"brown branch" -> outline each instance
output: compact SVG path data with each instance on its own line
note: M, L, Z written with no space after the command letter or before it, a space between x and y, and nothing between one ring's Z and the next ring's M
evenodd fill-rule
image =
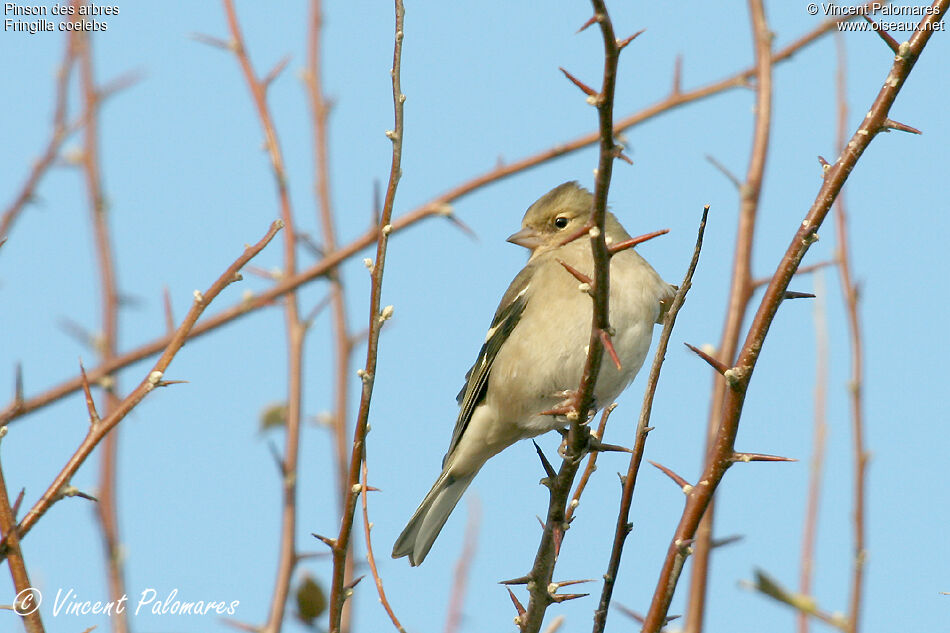
M329 119L331 105L323 93L321 58L323 18L321 0L311 0L307 47L306 84L313 124L313 146L315 165L314 194L317 204L323 239L321 256L325 257L337 250L336 232L331 198L329 170ZM328 273L332 319L334 402L331 420L333 437L333 457L336 467L336 484L339 512L343 514L346 498L345 483L347 479L348 452L347 429L348 400L354 342L348 328L345 294L339 267L333 267ZM351 562L345 572L344 584L352 581L353 570ZM342 631L350 630L346 613L340 627ZM347 559L352 562L352 547Z
M837 260L833 259L820 262L806 266L800 266L795 272L795 276L807 274L831 266L837 265ZM767 285L771 279L770 277L763 277L752 280L752 284L755 289Z
M64 142L69 137L66 118L68 106L68 88L71 71L75 60L75 47L74 40L79 33L70 32L65 39L66 43L63 59L56 73L55 104L50 137L40 158L34 163L30 172L13 201L4 211L0 221L0 241L5 241L9 234L15 221L28 203L34 199L36 189L57 158Z
M44 633L45 629L43 625L35 592L27 571L20 545L21 533L16 524L16 511L10 504L8 491L1 466L0 469L0 529L11 575L16 592L16 600L12 609L21 617L27 633ZM0 440L7 434L7 427L0 427ZM17 501L17 508L22 497L22 492Z
M849 241L847 209L843 190L835 200L835 226L838 249L837 258L842 297L847 314L848 330L851 355L849 389L851 413L854 468L853 473L853 535L854 539L850 595L847 616L847 633L857 633L859 628L866 554L865 536L866 468L868 457L864 440L862 391L863 379L863 351L861 323L858 308L858 290L852 279L852 270ZM839 36L836 40L838 58L837 81L838 120L837 125L837 145L839 152L844 152L848 112L846 97L846 58L843 40ZM949 3L945 3L940 12L944 13Z
M609 316L609 267L610 257L604 235L607 196L616 152L614 140L613 111L616 76L620 47L614 33L613 26L603 0L592 0L595 18L600 28L604 47L604 65L602 85L598 93L589 97L589 102L596 106L599 120L599 157L594 190L594 198L588 222L594 269L592 289L593 313L587 357L578 389L574 398L574 411L567 414L569 424L563 460L556 479L549 483L549 503L547 516L528 584L530 599L520 627L524 633L536 633L540 630L547 607L565 597L555 598L550 589L558 551L565 527L566 505L582 455L589 442L590 434L586 422L593 403L593 393L605 351L604 340L599 333L610 331Z
M725 375L730 368L728 365L717 359L696 346L684 342L684 345L716 371L719 375Z
M241 279L239 270L263 249L283 226L281 221L275 221L266 234L256 245L246 247L244 251L204 293L195 290L195 298L191 308L164 351L147 375L129 395L121 401L111 415L90 426L86 436L63 468L55 477L52 483L19 523L18 534L20 538L26 535L53 504L61 498L72 477L106 435L136 406L157 387L165 386L168 382L163 380L164 374L173 359L188 338L188 333L194 326L199 316L216 297L230 284Z
M653 403L661 371L677 316L691 287L692 278L698 263L703 241L709 207L706 205L703 212L692 257L683 279L670 305L652 362L636 431L635 442L626 474L622 479L622 490L612 548L604 578L604 583L598 607L594 614L593 633L602 633L606 624L606 619L618 573L625 540L632 528L629 519L629 515L638 474L645 448L646 439L651 427L649 426Z
M569 525L573 519L573 515L580 502L580 499L593 473L596 469L596 462L599 451L591 451L588 456L587 464L584 470L566 509L564 522ZM596 432L591 434L592 438L599 441L603 439L605 432L607 422L610 415L617 406L617 403L612 403L603 410L598 428Z
M278 633L282 627L293 571L297 564L296 533L297 473L302 412L303 346L307 329L300 317L296 292L290 292L283 301L288 351L288 390L285 422L286 434L282 462L281 501L281 521L277 571L267 622L263 629L264 633ZM222 0L232 43L231 48L241 69L260 121L275 181L281 218L285 228L283 239L283 273L291 276L297 272L296 257L297 237L281 147L266 96L267 88L280 72L286 61L279 63L264 80L258 78L246 49L233 0Z
M407 633L394 612L385 593L382 579L379 574L372 547L371 532L372 524L369 520L367 494L370 490L368 483L368 470L366 460L363 458L361 466L362 476L361 489L362 511L364 535L367 551L367 559L381 604L395 627L399 633Z
M809 472L808 492L803 524L799 586L799 594L804 595L811 595L814 563L814 556L825 455L827 427L826 417L828 370L828 332L825 305L823 277L819 274L814 277L817 299L814 310L814 319L816 339L816 360L814 398L813 446ZM809 619L805 614L800 612L797 618L798 633L809 633Z
M400 79L405 10L401 0L395 0L394 49L391 72L394 115L394 128L386 133L392 144L392 155L389 179L378 227L376 260L372 267L366 363L358 372L362 380L362 391L349 464L349 470L344 493L346 495L340 530L333 547L333 571L329 607L330 613L329 633L340 633L346 596L345 581L350 539L352 530L361 464L365 456L365 444L370 406L376 372L380 331L385 318L380 309L383 277L396 191L402 173L401 160L404 130L404 108L405 96L402 92Z
M646 633L655 633L662 627L675 587L681 563L680 549L683 543L692 539L717 487L729 466L746 392L766 336L794 272L817 236L817 232L849 175L870 143L883 130L882 126L900 90L933 32L933 26L940 21L950 5L950 0L936 0L933 5L934 13L924 17L906 45L901 47L904 54L895 58L883 86L862 122L833 166L828 171L814 202L802 222L798 223L795 234L767 288L747 334L738 358L735 381L726 392L719 426L710 456L700 480L708 484L697 487L688 495L686 505L669 547L644 627Z
M659 470L675 483L681 490L684 494L688 494L693 487L690 483L671 469L655 461L648 460L649 463Z
M95 340L102 364L116 357L118 345L118 319L119 297L114 251L110 233L99 159L99 117L101 94L95 83L92 55L92 40L88 32L74 34L73 44L79 68L80 91L84 106L84 128L81 166L86 188L100 283L100 307L102 328ZM105 436L100 454L100 466L97 503L93 506L102 536L110 599L116 601L126 594L118 521L117 490L118 430ZM105 403L103 414L108 418L119 405L117 376L108 374L102 381ZM126 633L129 629L128 614L123 611L112 620L115 633ZM85 4L84 0L73 0L72 7L78 12Z
M426 218L437 216L454 219L452 203L482 188L566 154L579 150L598 141L599 131L555 146L545 151L496 168L469 180L441 194L392 222L392 232L396 233ZM315 279L326 276L340 264L376 242L377 230L374 226L346 246L308 268L294 275L287 275L272 287L225 310L195 327L191 337L201 336L246 314L270 305L282 296ZM648 107L617 122L615 128L620 132L681 106L742 86L754 75L755 69L749 68L725 78L686 92L676 92ZM82 388L81 378L76 376L28 399L16 400L0 412L0 424L4 424L56 401ZM90 370L89 375L92 382L119 369L162 351L171 340L171 335L165 335L117 357L113 361ZM851 15L825 22L788 45L773 56L773 63L784 61L835 28L837 24L855 17Z
M752 278L752 254L756 220L770 137L772 105L772 66L774 62L771 47L772 35L767 24L762 0L749 0L749 8L756 69L756 90L754 128L749 163L743 185L739 188L740 196L739 217L727 314L718 351L718 358L721 363L733 368L740 333L754 288ZM715 507L711 503L697 533L691 572L689 596L683 626L685 633L700 633L702 629L706 598ZM705 456L709 452L715 437L717 422L728 381L713 380Z
M315 192L323 235L323 256L337 251L336 236L330 191L328 139L328 118L332 107L323 94L320 52L322 44L322 4L320 0L313 0L311 4L311 21L308 39L307 85L313 120L313 144L315 159ZM347 399L352 352L351 336L348 330L343 287L338 268L334 267L329 272L333 318L335 405L333 418L338 487L340 491L339 504L342 512L345 497L342 492L347 473L347 449L346 424L348 404Z
M885 30L875 23L873 19L865 13L862 17L875 28L873 29L889 47L895 55L899 53L899 45L893 37Z
M464 545L456 564L453 583L448 606L444 633L457 633L462 617L462 613L471 565L477 546L481 514L481 505L477 498L471 498L468 503L468 518L463 541Z

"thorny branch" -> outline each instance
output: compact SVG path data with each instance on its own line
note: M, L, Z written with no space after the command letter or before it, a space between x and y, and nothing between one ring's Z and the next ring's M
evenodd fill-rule
M371 532L373 525L369 518L368 505L368 492L376 489L371 489L368 484L368 471L367 462L364 457L361 466L362 477L361 482L361 500L364 537L367 550L367 559L380 601L386 613L399 633L407 633L392 608L384 589L383 582L377 567L372 545Z
M950 0L934 0L932 14L926 15L908 42L903 42L884 83L868 113L835 163L829 166L817 196L797 230L764 294L735 364L725 376L728 383L720 421L712 450L698 485L688 493L686 506L669 547L643 630L649 633L658 632L663 625L675 588L679 568L686 554L684 550L695 535L698 524L726 470L733 464L734 444L746 392L767 333L794 273L810 246L817 238L817 232L849 175L872 140L881 132L888 129L888 114L900 90L934 31L932 26L940 21L950 5Z
M362 393L355 428L346 486L343 491L345 501L339 534L332 545L333 567L330 595L330 633L339 633L347 594L344 581L357 497L364 492L360 483L361 462L365 457L365 444L378 355L379 336L383 323L392 315L392 307L380 310L383 276L389 237L393 229L391 223L397 187L402 172L401 163L404 128L404 104L406 97L402 92L400 78L405 10L401 0L395 0L395 28L393 62L391 71L394 112L394 128L386 133L393 145L390 175L377 232L376 260L372 265L366 364L358 372L362 382Z
M756 81L755 120L750 159L744 183L739 189L740 203L736 242L727 313L717 356L719 361L729 366L734 362L740 334L754 289L752 270L752 255L756 220L769 143L772 114L772 73L773 61L771 47L772 35L767 24L762 0L749 0L749 8L755 55ZM703 624L711 550L715 503L711 500L695 536L689 596L683 627L687 633L700 633ZM705 454L708 454L714 441L725 392L725 382L714 375Z
M542 536L532 569L528 574L530 598L526 613L519 615L519 626L524 633L536 633L540 630L547 607L557 600L550 589L560 541L568 527L565 523L566 505L581 457L588 444L590 434L586 424L593 401L593 393L605 350L605 334L609 332L609 267L610 257L604 235L607 195L614 161L622 150L614 143L613 109L616 74L620 51L632 38L618 42L603 0L592 0L594 15L592 22L599 24L604 46L604 69L601 89L595 95L585 89L591 104L597 106L600 149L594 192L594 199L588 223L594 263L594 277L592 287L593 311L591 333L586 363L574 401L575 410L568 414L569 426L565 455L556 478L549 478L550 500Z
M302 411L303 373L303 348L307 327L300 317L297 293L291 290L284 298L285 325L287 334L288 364L288 387L285 418L285 443L283 456L280 461L281 489L281 521L276 578L267 622L263 629L264 633L277 633L281 630L293 572L298 560L296 544L297 494L297 479ZM281 218L285 228L283 239L283 273L292 276L297 270L296 257L297 237L281 147L267 100L267 89L285 64L280 62L264 79L258 78L246 49L233 0L223 0L234 54L240 66L255 106L265 138L265 145L273 172Z
M862 330L858 307L859 295L857 284L853 282L849 240L847 209L843 190L835 199L835 223L837 247L837 265L844 304L847 312L848 330L851 356L848 388L850 396L854 468L853 473L853 526L854 534L851 587L847 613L847 633L858 633L860 621L864 571L866 559L865 539L866 469L869 456L865 448L864 437L862 392L863 380L863 355ZM845 52L843 43L839 36L837 44L839 62L837 88L838 114L837 145L839 152L844 152L848 112L845 89Z
M676 318L685 301L686 295L691 287L692 278L699 261L709 208L705 206L700 224L693 254L684 278L675 295L665 318L663 330L659 339L648 379L635 436L635 442L626 475L622 477L622 490L616 527L610 556L604 577L604 583L598 608L594 614L593 633L603 633L614 587L619 571L623 547L632 527L629 521L629 515L634 491L648 433L652 428L649 426L653 402L660 374Z
M821 274L814 277L816 298L814 316L816 339L816 370L815 374L812 453L810 461L808 491L803 523L799 588L799 594L806 596L811 594L814 562L814 556L825 456L827 427L826 414L828 372L828 336L823 283ZM805 613L799 612L797 618L798 633L808 633L809 619Z
M92 38L88 32L72 35L75 53L78 60L80 87L85 110L83 144L81 166L86 188L99 275L102 328L96 342L101 362L107 362L117 355L118 339L119 294L113 246L109 228L107 204L103 190L99 153L99 115L101 100L100 92L95 83L92 53ZM100 457L100 472L97 496L98 502L94 507L102 535L110 598L117 601L126 594L119 531L117 494L118 430L105 436ZM117 375L108 375L101 382L105 403L103 413L107 418L119 404ZM113 619L114 633L125 633L129 630L127 614L123 611ZM85 4L84 0L74 0L72 6L78 11Z
M337 239L330 190L329 161L329 117L332 105L324 95L321 62L323 20L321 0L311 0L307 47L307 64L305 82L310 103L313 126L314 180L314 191L322 234L321 250L324 257L337 251ZM339 513L343 513L345 506L348 457L347 419L352 362L355 339L348 327L345 293L340 268L336 267L328 272L327 277L330 284L330 302L332 321L334 399L331 415L333 454L336 470ZM353 580L352 545L343 582L348 586ZM341 631L349 630L347 614L344 614ZM376 582L382 596L381 582Z
M28 574L20 546L20 538L21 534L16 523L16 510L11 506L7 486L0 466L0 532L3 536L7 559L16 593L18 604L14 604L14 610L21 616L27 633L45 633L39 609L32 608L37 598ZM6 435L8 429L4 425L0 430L0 440Z

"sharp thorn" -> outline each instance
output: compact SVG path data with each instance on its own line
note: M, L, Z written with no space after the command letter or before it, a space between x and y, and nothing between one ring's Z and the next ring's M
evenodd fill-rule
M559 68L565 76L588 96L593 97L599 94L595 90L591 88L572 75L572 74L562 67Z
M582 283L593 284L593 280L587 275L579 271L575 268L560 259L556 260L576 279Z
M263 86L267 87L281 74L288 64L291 58L292 57L288 54L277 63L262 81Z
M332 549L336 549L336 540L316 533L312 533L311 535L319 540L325 544Z
M556 595L550 596L554 603L560 603L579 598L585 597L591 595L588 593L584 593L580 594L570 594Z
M638 31L624 40L618 40L617 43L618 50L622 50L629 44L647 29L642 29Z
M25 493L25 488L21 488L21 489L11 509L11 515L13 518L15 520L24 497Z
M190 382L186 380L162 380L157 382L155 386L158 387L165 387L176 384L187 384Z
M714 549L717 548L727 546L742 540L745 538L741 535L733 535L731 536L719 539L713 539L710 543L710 548Z
M232 50L233 46L226 41L203 33L191 33L189 37L193 40L204 44L225 50Z
M589 439L587 448L588 452L618 452L633 453L631 449L618 445L603 443L592 434Z
M684 343L689 349L706 362L721 375L724 375L729 368L725 364L698 348L688 343Z
M22 364L17 361L15 369L15 382L14 405L16 409L24 403L24 386Z
M783 298L786 299L812 298L816 298L816 294L811 293L792 291L786 291Z
M690 484L683 478L670 469L656 462L650 461L648 460L650 464L658 469L665 474L677 484L685 494L692 490L692 485Z
M365 576L365 574L356 578L352 581L343 587L346 590L350 590L356 587Z
M645 234L616 243L608 246L608 252L611 256L621 251L629 249L654 238L669 233L671 229L663 229L646 234Z
M741 189L742 184L738 177L734 174L723 164L710 154L705 155L706 160L728 179L736 189Z
M524 607L516 597L513 592L510 588L506 587L508 591L510 598L518 613L519 617L525 615L526 611Z
M91 424L95 425L100 421L100 417L97 411L95 402L92 396L88 380L81 358L79 361L81 371L82 385L88 412Z
M677 55L675 59L674 65L672 89L671 95L676 96L681 95L682 62L682 55Z
M599 333L600 339L605 349L608 353L615 366L618 371L622 371L622 365L618 355L615 349L609 334L604 330L600 328Z
M175 331L175 323L173 315L171 298L168 286L166 285L163 290L163 298L164 310L166 325L166 333L171 334Z
M598 17L596 14L590 17L575 33L579 33L585 30L590 26L598 21Z
M923 133L919 129L897 122L887 118L881 127L886 131L892 129L919 135Z
M541 461L547 477L553 482L553 481L557 476L556 472L544 454L542 450L536 441L532 440L534 446Z
M561 587L592 582L595 580L592 579L583 579L579 580L573 580L551 583L558 589L562 588Z
M895 55L898 55L900 51L900 47L896 40L885 30L875 23L873 19L866 14L862 14L865 20L875 26L873 29L889 47Z
M445 218L469 237L473 240L478 241L478 236L476 232L453 213L445 216Z
M730 460L734 462L751 462L755 461L778 462L797 462L797 459L767 454L751 453L744 453L736 452L731 456Z
M531 581L531 577L528 575L508 580L500 581L499 584L506 585L526 585Z

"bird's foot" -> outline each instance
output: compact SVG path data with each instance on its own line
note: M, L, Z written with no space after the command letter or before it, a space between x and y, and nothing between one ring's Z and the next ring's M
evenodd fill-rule
M561 399L556 405L549 409L540 412L540 415L564 416L568 421L576 421L579 415L580 401L580 393L576 390L564 390L555 392L553 396ZM597 408L596 402L592 401L587 419L584 423L588 422L592 417Z

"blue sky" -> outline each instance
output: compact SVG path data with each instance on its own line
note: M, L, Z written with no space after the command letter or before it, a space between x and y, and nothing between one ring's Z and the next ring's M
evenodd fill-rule
M865 336L867 445L870 452L865 630L939 629L950 610L946 494L948 443L942 320L946 308L947 164L948 36L935 34L890 114L925 134L881 134L862 159L846 187ZM164 332L161 289L169 287L177 316L279 213L252 103L233 57L191 39L193 32L227 38L223 10L218 3L124 3L93 42L99 81L139 70L143 80L106 102L101 121L103 178L109 203L121 291L136 301L121 314L121 349L130 349ZM149 588L195 600L239 600L236 618L256 625L266 619L277 555L279 485L267 441L256 428L261 409L285 397L283 315L270 307L185 346L166 376L190 381L151 396L121 424L120 503L130 602ZM382 301L396 307L382 337L368 448L375 547L392 604L409 631L440 631L465 526L464 500L421 568L387 558L392 542L437 474L456 416L455 396L502 293L526 259L523 250L504 242L534 199L566 179L592 186L596 153L589 148L480 190L455 204L456 214L479 235L474 241L446 222L429 219L392 239ZM585 3L408 3L402 80L407 99L403 172L395 208L397 216L504 161L512 161L595 129L597 116L557 67L597 85L602 64L599 33L574 34L591 12ZM686 268L703 204L712 205L704 255L671 343L646 454L693 480L699 471L710 383L709 370L681 346L719 340L738 210L736 189L703 158L709 154L741 176L748 160L753 92L736 89L652 120L625 133L634 166L616 165L609 203L633 235L669 227L672 233L639 248L666 280L677 283ZM798 463L740 465L728 472L719 496L716 536L743 535L745 539L714 554L708 630L790 630L792 612L737 586L759 566L794 587L811 444L815 302L783 304L768 339L748 396L737 448L797 457ZM91 367L95 356L61 329L63 318L93 330L99 321L97 280L84 190L78 170L60 165L49 174L0 251L0 385L12 390L14 364L22 361L27 396L75 375L79 355ZM390 161L392 6L381 2L327 3L324 55L326 91L333 100L330 173L342 244L362 233L370 222L374 181L386 182ZM835 156L834 41L828 36L776 68L774 125L753 262L757 276L770 274L820 186L818 155ZM675 57L682 54L685 89L726 76L752 63L747 11L693 2L672 6L610 4L618 34L647 29L621 59L615 111L619 118L667 95ZM547 501L533 447L521 442L490 461L466 496L481 501L482 525L461 630L512 630L513 608L497 581L523 575L531 566ZM308 105L298 72L305 64L307 2L237 4L249 50L261 75L287 53L292 61L269 92L300 228L318 237ZM829 612L846 608L852 540L847 334L837 278L830 269L823 275L830 344L828 457L820 518L814 594ZM0 120L0 198L7 205L48 137L55 72L64 42L58 34L0 33L4 96ZM105 619L52 615L52 596L69 588L85 600L107 600L100 543L89 502L70 498L56 505L23 542L31 576L48 600L43 612L48 631L109 630ZM12 424L0 452L11 495L24 486L31 506L86 432L86 407L76 395ZM653 469L642 471L616 602L645 612L683 501L675 486ZM624 455L606 454L584 499L559 561L556 579L600 578L609 552ZM320 551L310 532L333 534L338 526L327 430L308 424L301 444L299 548ZM893 54L871 33L847 33L849 134L860 121L888 73ZM332 406L329 318L323 315L307 340L305 410L312 417ZM801 2L767 5L778 48L818 24ZM232 631L213 618L142 615L131 620L135 631ZM369 277L357 257L344 267L352 328L365 327ZM642 376L621 398L605 439L630 444L643 387ZM367 580L354 596L356 631L383 631L390 627ZM549 609L567 616L566 631L589 627L594 597ZM268 283L248 274L209 309L214 313ZM828 223L805 264L833 257L834 232ZM78 472L74 485L94 492L98 467L93 459ZM317 281L300 292L304 311L322 299L327 285ZM265 270L281 265L280 247L272 245L254 263ZM328 580L330 561L316 558L299 569ZM120 374L126 390L148 371L143 362ZM12 582L0 573L0 604L12 601ZM607 630L628 630L634 625L614 611ZM683 583L670 612L682 613L686 591ZM792 288L811 292L814 280L802 276ZM558 437L543 437L540 444L553 456Z

